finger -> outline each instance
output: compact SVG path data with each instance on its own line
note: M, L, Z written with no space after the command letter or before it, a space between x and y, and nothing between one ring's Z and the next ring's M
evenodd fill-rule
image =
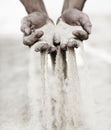
M33 47L36 52L40 52L38 51L42 52L48 50L49 50L50 46L49 47L48 43L44 43L41 41L42 42L38 42L33 46L35 47Z
M53 38L54 44L56 46L60 45L61 38L59 34L55 34Z
M89 34L91 33L92 25L89 18L85 13L81 18L80 21L80 23L85 31Z
M51 46L49 49L49 53L53 53L57 51L57 48L55 46Z
M69 41L68 40L67 47L72 48L78 48L79 47L79 43L77 42L78 41L74 39Z
M87 32L79 30L75 30L77 31L73 31L72 33L75 37L77 39L81 40L81 41L89 39L87 38L89 37Z
M31 32L31 21L28 20L27 17L24 17L21 23L21 30L25 35L29 35Z
M33 32L32 34L28 36L24 36L23 43L28 46L31 46L35 44L40 38L41 37L42 37L44 33L41 31L37 32Z
M38 39L42 37L44 34L44 32L42 31L36 31L35 33L35 37L39 38Z
M88 34L91 34L91 30L92 26L91 23L87 22L84 26L84 30L87 31Z
M61 50L66 51L67 49L67 44L65 43L64 43L60 44L60 46Z
M48 50L50 48L48 44L49 43L45 43L45 45L44 43L42 47L41 45L40 51L42 52Z

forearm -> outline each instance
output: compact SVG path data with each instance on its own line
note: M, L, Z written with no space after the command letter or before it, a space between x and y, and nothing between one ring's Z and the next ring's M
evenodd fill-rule
M47 14L47 12L45 8L45 6L43 2L43 0L20 0L24 6L28 14L29 14L36 11L41 12Z
M80 10L82 10L86 1L87 0L64 0L64 3L62 12L65 12L63 11L69 8L76 8Z

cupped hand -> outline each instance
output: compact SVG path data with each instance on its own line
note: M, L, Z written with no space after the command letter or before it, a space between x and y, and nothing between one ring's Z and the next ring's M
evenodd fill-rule
M83 32L81 33L85 36L87 34L83 29L81 26L76 26L78 25L72 26L66 23L60 18L58 24L56 26L54 38L54 42L55 46L61 45L60 46L61 50L62 50L66 51L68 46L68 48L78 48L82 43L81 39L77 38L78 37L73 34L73 33L77 31L79 32Z
M26 35L30 35L33 30L34 32L34 30L39 28L46 24L49 20L49 17L44 13L38 12L34 12L30 14L22 19L21 26L21 31Z
M75 35L78 39L83 40L89 39L88 38L88 37L91 32L92 25L88 16L88 15L77 9L73 8L72 9L68 9L64 11L60 18L61 19L66 23L72 26L81 26L83 29L84 30L87 32L85 34L83 31L75 30L73 31L73 35Z
M38 42L39 43L35 46L39 45L37 46L39 46L39 49L38 50L41 51L43 49L49 49L49 45L51 49L52 43L52 42L46 40L46 37L48 37L44 35L48 35L46 30L50 31L48 29L50 28L50 30L52 32L54 25L53 21L47 16L47 14L39 12L34 12L30 14L22 19L21 26L21 30L24 34L23 41L24 44L31 47L32 46L36 43ZM40 42L44 42L42 43L40 45ZM51 50L56 50L52 47L53 49ZM52 40L52 35L51 38ZM50 27L48 26L50 25ZM36 48L37 51L37 47Z
M55 30L55 26L51 21L49 22L40 28L35 30L34 34L35 33L40 32L40 31L44 32L44 35L39 38L38 41L31 47L37 52L41 51L39 52L46 51L46 50L50 53L56 52L56 48L53 43L53 39ZM29 35L28 39L30 39L31 35Z

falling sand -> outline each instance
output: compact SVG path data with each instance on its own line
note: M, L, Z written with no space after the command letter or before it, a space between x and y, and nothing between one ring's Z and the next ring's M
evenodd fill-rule
M36 129L43 130L91 130L87 128L87 124L85 124L84 118L82 112L82 103L81 96L80 87L77 69L76 60L75 49L71 48L67 48L67 51L62 51L59 46L58 48L56 56L51 56L52 62L52 69L51 70L53 74L52 78L49 79L49 73L50 75L48 64L48 53L47 51L43 52L40 53L41 57L41 85L36 82L38 77L37 78L37 73L36 68L38 67L36 63L35 64L36 58L35 59L36 55L31 49L31 55L30 59L33 61L30 61L30 69L29 67L30 78L28 90L29 95L30 113L31 114L30 118L30 122L31 127L32 129L32 125L34 130Z

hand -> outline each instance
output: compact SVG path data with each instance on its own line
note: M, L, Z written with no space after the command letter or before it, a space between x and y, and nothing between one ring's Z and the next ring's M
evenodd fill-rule
M79 31L77 30L73 31L73 35L77 36L75 37L81 40L85 40L89 38L88 37L91 32L91 28L92 26L88 16L84 13L81 11L77 9L68 9L64 11L60 18L66 23L72 26L81 26L87 33L82 32L84 31Z
M60 18L58 24L57 23L54 37L54 42L55 46L60 44L60 48L65 51L67 48L67 47L72 48L72 47L74 48L78 48L82 42L80 39L79 39L73 34L75 31L82 32L82 35L83 33L85 37L87 34L83 29L81 26L76 26L78 25L74 26L69 25L66 23Z
M39 29L36 29L32 34L32 35L28 36L28 39L31 39L31 37L34 33L35 35L36 33L41 31L44 32L44 35L39 38L39 39L32 47L36 52L41 51L46 51L46 50L50 53L56 52L56 48L53 44L53 39L55 30L55 26L50 20L49 22ZM27 41L27 36L26 39Z
M38 12L34 12L28 15L29 16L24 17L22 21L21 30L24 34L23 43L28 46L30 47L33 46L33 48L37 48L33 50L40 51L41 51L45 49L49 49L51 51L49 52L55 51L55 48L53 47L52 38L52 31L54 31L54 24L52 20L50 19L49 18L46 14ZM49 42L47 39L49 30L50 29L50 38ZM36 45L33 44L37 43L36 44Z

